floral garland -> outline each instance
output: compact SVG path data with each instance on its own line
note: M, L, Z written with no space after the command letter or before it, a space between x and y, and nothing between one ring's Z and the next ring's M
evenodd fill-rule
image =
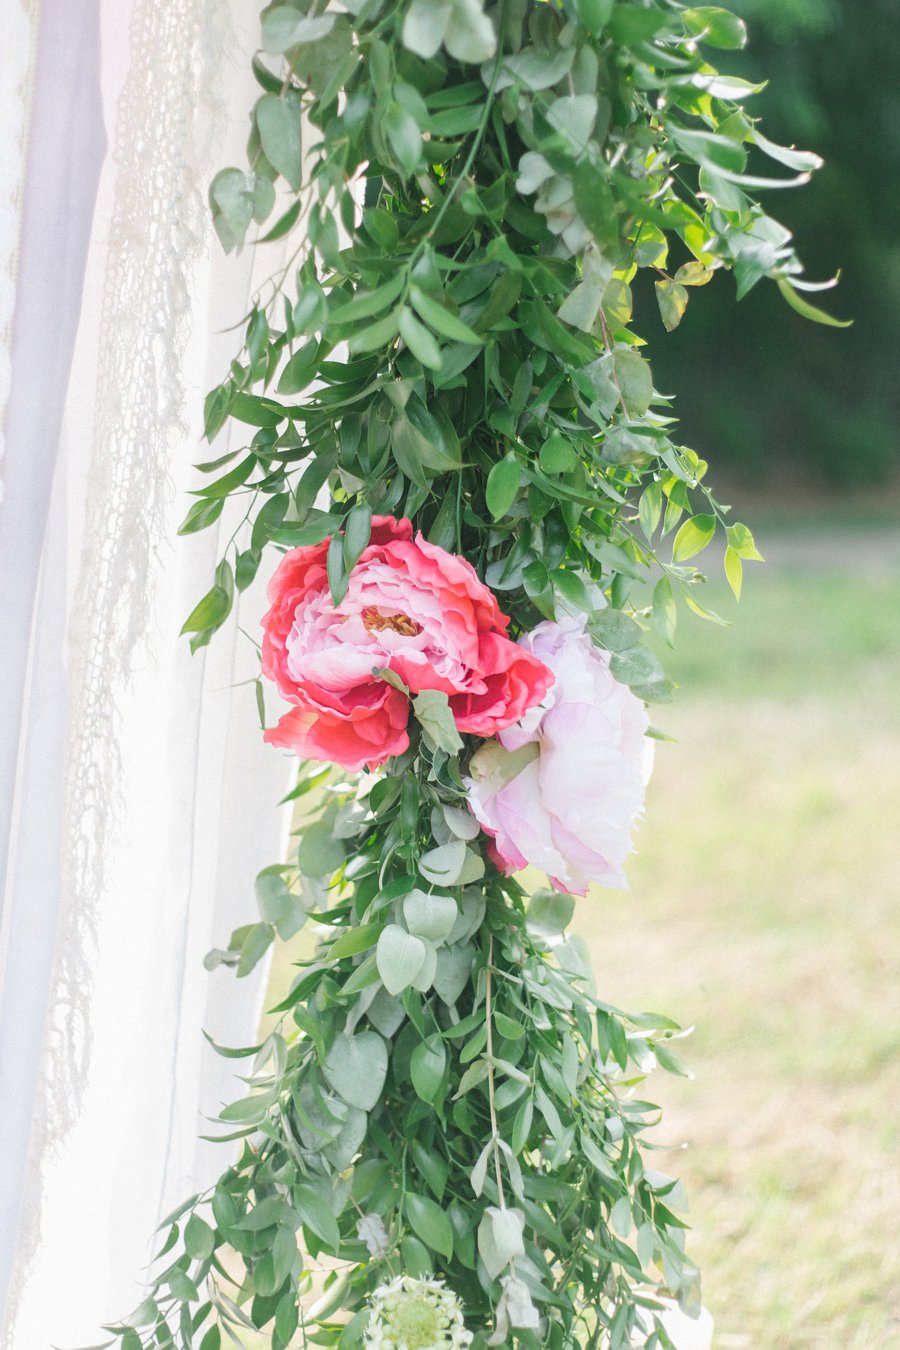
M181 532L207 528L234 497L244 509L210 589L184 624L195 648L207 643L273 550L279 555L263 625L259 706L274 686L281 708L265 739L298 755L298 849L257 878L258 915L207 960L247 975L268 949L314 919L319 939L276 1010L280 1021L261 1045L221 1053L250 1060L249 1093L222 1110L223 1140L241 1142L219 1182L169 1216L150 1293L133 1315L107 1329L123 1350L270 1344L438 1350L438 1346L669 1347L660 1297L698 1307L698 1273L685 1254L680 1183L647 1164L657 1110L634 1091L656 1065L680 1074L677 1025L662 1016L626 1014L597 997L583 945L564 930L590 883L620 887L653 756L646 703L672 694L646 634L673 642L677 600L711 621L693 558L720 533L735 596L755 542L705 485L705 462L674 440L669 399L656 392L632 314L648 270L663 327L675 329L695 288L732 269L740 294L770 277L793 306L819 322L787 233L749 193L804 181L817 157L769 142L742 106L756 88L713 69L704 52L742 46L744 25L726 9L661 0L410 0L348 0L343 10L280 0L264 9L247 169L225 168L210 186L214 225L227 250L277 211L260 243L295 232L297 251L247 317L243 348L205 406L209 441L229 418L248 427L245 449L198 466L215 479L198 491ZM787 166L794 179L761 177L750 154ZM527 892L513 874L532 865L552 886Z

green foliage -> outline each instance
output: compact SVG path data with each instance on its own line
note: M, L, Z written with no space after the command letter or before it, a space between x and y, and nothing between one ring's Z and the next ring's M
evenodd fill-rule
M255 109L249 171L224 170L211 189L214 211L233 243L254 218L252 178L296 191L301 107L308 129L308 196L297 268L277 278L274 297L248 315L244 352L207 401L207 433L211 441L228 416L256 429L244 458L200 494L183 527L193 532L214 521L220 496L240 493L254 526L248 549L232 545L241 585L255 572L265 546L317 542L364 512L409 513L431 538L472 558L523 627L573 601L592 612L607 601L627 610L632 581L646 566L662 567L676 597L687 598L701 575L662 549L665 536L696 511L723 530L726 515L703 482L706 464L672 438L672 421L632 324L633 286L649 270L666 327L680 323L693 290L730 268L743 295L768 275L800 306L802 279L788 233L753 201L753 189L803 180L818 157L776 146L742 107L758 86L715 72L704 48L738 46L742 26L722 9L593 5L576 12L511 6L495 15L490 42L478 7L441 7L423 2L408 9L308 18L290 6L270 6L265 15L264 51L286 55L282 72L256 57L263 93ZM198 646L228 612L227 587L218 587L194 621ZM356 551L347 541L328 558L333 593L340 596ZM320 515L312 504L325 483L332 492L332 512ZM648 492L659 500L635 524L635 504ZM363 210L350 186L366 166ZM441 41L470 43L472 51L446 52ZM761 171L766 157L777 165L774 178ZM326 58L336 64L327 83L322 75ZM345 340L350 358L333 359Z
M315 1344L353 1347L363 1338L367 1294L397 1270L444 1275L460 1296L473 1329L489 1326L503 1276L513 1270L548 1323L545 1345L563 1347L574 1337L596 1344L623 1345L658 1288L695 1298L697 1273L684 1256L683 1202L676 1181L644 1163L641 1148L658 1112L633 1092L656 1062L678 1072L675 1024L657 1015L629 1016L596 998L580 940L563 937L573 909L572 897L541 891L527 903L517 883L499 878L431 893L423 888L435 836L453 848L452 826L468 820L459 788L444 775L429 777L429 753L399 760L363 797L339 783L322 796L315 816L332 834L355 837L357 851L347 864L305 847L315 826L306 823L296 864L263 872L258 887L261 914L286 896L317 911L323 934L316 953L300 965L278 1021L262 1045L221 1053L246 1060L250 1093L221 1110L222 1139L241 1141L239 1156L215 1186L167 1217L151 1295L132 1317L109 1329L123 1339L135 1327L140 1346L190 1345L209 1325L241 1345L242 1329L263 1329L276 1350L289 1346L317 1263L338 1262L304 1327ZM417 798L413 832L404 831L402 783L414 782ZM466 853L481 845L458 841Z
M745 51L728 58L747 80L768 82L753 103L772 137L810 142L826 162L813 192L790 194L779 201L779 218L803 240L804 259L812 276L828 280L840 269L843 300L838 311L855 322L847 332L833 331L788 314L771 288L757 288L736 311L729 296L713 286L671 342L656 342L655 369L660 387L678 390L678 411L689 442L715 446L718 471L767 484L782 483L786 467L796 479L840 489L858 489L895 475L900 467L900 407L894 370L900 331L900 275L896 264L900 206L891 186L900 164L900 126L894 112L895 56L884 35L897 20L892 0L872 0L863 7L850 0L736 0L734 6L747 21L751 38ZM645 292L635 297L642 325L653 325L652 298ZM817 306L824 297L800 292Z
M247 169L225 168L211 185L213 220L225 248L240 248L255 221L270 239L297 231L291 263L247 314L242 349L204 409L210 443L229 419L247 429L243 448L199 467L210 476L181 530L205 529L231 495L246 507L210 590L184 624L195 648L207 643L268 552L328 541L327 580L336 606L369 539L373 514L408 515L432 542L465 556L501 599L514 635L558 614L582 613L615 674L645 700L669 698L672 686L646 640L652 630L673 641L677 601L720 623L695 597L704 579L691 560L720 536L733 590L756 546L705 485L706 463L679 442L633 321L633 285L650 276L666 328L681 321L693 292L730 269L744 295L766 277L792 289L804 285L789 235L750 195L758 188L802 182L816 158L767 141L742 107L759 86L716 72L707 55L742 44L743 25L721 7L580 0L506 0L486 13L477 0L371 1L322 15L285 2L265 8ZM442 1274L460 1298L478 1350L501 1339L560 1350L575 1344L622 1350L649 1318L648 1350L670 1345L653 1312L662 1292L695 1306L698 1274L685 1258L679 1183L644 1164L657 1111L634 1092L655 1065L682 1074L674 1024L656 1015L631 1016L597 999L581 943L565 935L573 901L552 891L526 895L498 872L468 807L462 776L474 739L460 737L443 694L415 697L409 751L352 787L325 770L303 768L291 798L310 805L293 863L264 870L257 882L258 917L207 960L245 973L314 914L321 940L279 1007L280 1021L261 1046L221 1053L249 1060L248 1093L221 1111L222 1139L241 1142L239 1155L216 1186L169 1217L150 1300L112 1334L148 1350L242 1342L243 1330L264 1330L274 1350L287 1350L302 1323L303 1342L354 1350L365 1334L367 1294L391 1273ZM316 1304L307 1306L318 1258L329 1268Z

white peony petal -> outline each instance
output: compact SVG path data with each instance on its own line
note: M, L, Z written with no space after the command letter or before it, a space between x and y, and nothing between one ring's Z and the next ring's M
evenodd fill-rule
M652 752L645 735L649 720L642 702L611 674L608 655L593 645L582 617L567 616L559 622L544 622L519 642L553 671L555 682L541 706L475 753L466 785L472 809L483 828L494 837L498 854L511 869L532 865L546 871L560 889L583 895L591 882L614 888L626 885L623 866L632 848L631 835L641 815Z

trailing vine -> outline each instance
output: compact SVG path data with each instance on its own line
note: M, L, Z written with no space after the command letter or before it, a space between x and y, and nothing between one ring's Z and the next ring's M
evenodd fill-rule
M706 485L706 462L677 440L670 397L657 391L633 313L673 331L696 289L734 274L738 298L766 278L794 308L822 322L788 235L753 194L805 182L817 156L771 143L743 107L759 87L716 71L708 56L743 45L744 24L726 9L667 0L504 0L484 10L478 0L350 0L342 10L286 1L263 10L247 166L222 169L210 187L213 223L226 250L289 237L297 246L246 315L242 348L204 409L210 443L229 420L247 429L244 447L208 461L181 533L209 528L232 498L243 508L211 587L184 624L195 650L207 643L266 560L281 556L263 648L263 671L295 707L268 737L342 765L303 763L295 789L299 842L291 862L268 867L257 880L258 915L208 960L246 975L272 946L314 918L319 938L276 1011L280 1020L261 1045L221 1052L248 1061L247 1093L221 1112L222 1136L238 1153L217 1184L170 1215L148 1299L109 1333L123 1349L387 1345L375 1309L404 1292L385 1281L445 1279L476 1345L669 1347L659 1297L699 1307L698 1275L684 1252L681 1183L649 1165L657 1110L637 1094L652 1067L683 1073L670 1019L625 1013L598 998L582 943L565 933L576 892L600 873L618 885L621 859L596 853L530 895L510 874L492 798L539 754L534 726L544 661L564 687L556 641L621 709L622 766L640 703L669 699L673 687L646 638L674 642L678 601L712 621L695 557L719 535L734 595L756 544ZM356 678L389 750L325 752L316 740L322 688L287 652L308 590L319 626L357 620L390 651L423 630L407 613L346 609L365 568L387 567L387 555L458 590L495 646L519 637L516 674L504 647L505 722L458 685L417 684L389 658ZM641 792L639 757L631 754L631 795Z

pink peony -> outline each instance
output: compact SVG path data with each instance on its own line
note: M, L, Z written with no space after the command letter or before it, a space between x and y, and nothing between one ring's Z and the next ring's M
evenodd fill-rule
M615 888L626 886L623 865L630 851L632 830L643 809L645 783L649 772L651 743L644 738L649 721L643 703L610 673L608 656L593 645L581 620L568 618L559 623L543 622L519 644L549 667L556 679L546 698L516 725L500 732L497 739L480 748L471 760L467 787L471 809L484 830L493 837L491 854L506 873L532 865L545 871L560 890L583 895L592 881Z
M336 610L331 599L325 570L329 540L286 553L268 587L272 605L263 620L262 670L294 706L264 738L270 743L291 748L303 757L335 762L352 771L382 763L408 747L409 699L372 671L376 668L390 668L414 694L429 688L446 692L459 731L486 737L512 725L544 696L553 678L539 659L505 636L508 621L469 563L418 536L413 540L410 521L375 517L370 542L351 574L348 592Z

